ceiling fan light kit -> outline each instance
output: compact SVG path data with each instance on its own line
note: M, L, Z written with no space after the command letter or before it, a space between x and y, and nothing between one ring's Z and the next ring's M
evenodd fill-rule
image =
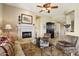
M38 5L36 6L41 8L41 11L39 12L47 11L49 14L51 10L55 8L58 8L58 6L56 6L51 3L46 3L40 6L41 5Z
M46 10L46 8L42 8L42 10Z

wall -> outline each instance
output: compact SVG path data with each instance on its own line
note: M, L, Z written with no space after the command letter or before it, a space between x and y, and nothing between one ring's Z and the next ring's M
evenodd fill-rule
M79 9L76 9L75 11L74 22L74 30L75 34L79 36Z
M48 22L52 22L52 19L49 17L44 16L42 17L41 18L40 29L40 36L41 36L45 35L43 34L46 33L46 23Z
M36 19L36 14L33 13L26 10L25 10L11 6L5 5L4 3L3 8L3 12L4 10L3 15L3 26L5 26L7 24L11 24L13 29L13 31L17 31L18 18L19 14L20 16L22 12L23 13L28 15L32 15L33 17L33 24L35 24L35 34L36 32L38 36L43 36L44 33L46 33L46 22L50 22L48 21L52 22L50 21L54 22L53 21L50 17L46 16L40 16L40 18L38 19Z
M37 14L36 21L35 31L35 35L39 37L40 36L41 28L40 23L41 25L41 16L38 16ZM37 19L37 17L38 17L38 18Z
M35 14L26 10L18 8L11 6L5 5L4 3L3 8L3 12L4 10L3 15L3 25L10 24L12 25L13 31L17 31L18 18L18 16L22 14L23 12L23 14L32 15L33 17L33 24L35 24Z
M0 4L0 26L2 26L2 4Z
M41 36L41 38L44 34L45 32L46 34L46 23L49 22L55 23L55 37L58 37L59 36L60 24L55 21L55 19L50 18L52 17L45 16L41 16L39 20L37 20L41 23L38 23L40 28L38 28L39 32L38 30L37 36Z
M46 33L46 22L54 22L56 27L55 30L55 31L59 33L60 28L58 27L60 27L59 23L56 23L55 19L52 18L47 16L40 16L37 20L36 18L36 14L35 14L32 12L27 11L27 10L22 9L10 6L4 4L3 7L3 12L4 10L3 15L3 28L7 23L8 25L8 23L12 25L13 31L17 31L18 18L19 14L20 16L22 12L23 13L28 15L32 15L33 17L33 24L35 24L35 34L36 32L38 36L43 36L44 33Z

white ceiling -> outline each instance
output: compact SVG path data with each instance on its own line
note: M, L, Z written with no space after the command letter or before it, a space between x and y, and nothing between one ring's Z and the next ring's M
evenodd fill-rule
M6 3L7 5L14 6L21 8L26 10L31 11L35 13L49 16L58 16L63 15L66 10L71 9L75 7L78 7L79 5L79 4L75 3L56 3L54 4L60 6L56 9L53 9L51 12L51 13L44 12L40 13L39 12L41 9L37 7L36 6L40 4L43 4L41 3Z

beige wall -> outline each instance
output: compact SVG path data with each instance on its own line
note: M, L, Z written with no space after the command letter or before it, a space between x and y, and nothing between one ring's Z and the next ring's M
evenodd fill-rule
M17 31L18 18L19 14L20 16L22 12L23 13L28 15L32 15L33 17L33 24L35 24L35 30L39 36L43 35L46 31L46 28L44 28L47 21L51 21L50 22L53 20L49 17L45 16L40 16L40 18L38 19L36 19L36 14L33 13L26 10L25 10L18 8L6 5L3 5L3 25L5 26L7 24L11 24L13 28L14 31ZM39 15L38 14L38 16L39 16Z
M52 17L44 16L40 16L39 19L36 19L36 14L33 13L26 10L25 10L18 8L6 5L3 5L3 25L10 24L12 25L14 31L17 31L18 18L19 14L20 16L22 12L23 13L28 15L32 15L33 17L33 24L35 24L35 31L37 32L38 36L43 36L44 33L46 33L46 22L55 22L55 19L50 18ZM57 24L59 23L54 23L56 24L56 29L54 30L58 29L56 30L59 31L58 25ZM39 15L38 14L38 16L39 16Z
M38 20L37 18L37 22L38 26L37 24L38 28L37 26L37 32L38 36L42 36L41 37L45 34L43 33L46 33L46 23L49 22L55 23L55 36L58 37L60 35L56 33L59 33L60 29L59 23L56 22L55 19L52 18L47 16L41 16Z
M21 13L29 15L32 15L33 17L33 24L35 24L35 17L34 13L30 12L29 11L18 8L6 5L3 5L3 12L4 10L3 15L3 22L4 26L6 24L11 24L13 28L14 31L18 30L17 29L18 20L18 16L22 14Z
M0 4L0 26L2 26L2 4Z

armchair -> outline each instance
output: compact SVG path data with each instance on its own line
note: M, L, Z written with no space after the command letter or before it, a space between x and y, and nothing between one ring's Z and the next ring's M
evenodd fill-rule
M61 41L58 41L57 45L56 43L56 48L57 48L63 51L65 55L71 55L71 54L76 52L76 46L78 39L77 37L75 40L74 38L74 42Z

